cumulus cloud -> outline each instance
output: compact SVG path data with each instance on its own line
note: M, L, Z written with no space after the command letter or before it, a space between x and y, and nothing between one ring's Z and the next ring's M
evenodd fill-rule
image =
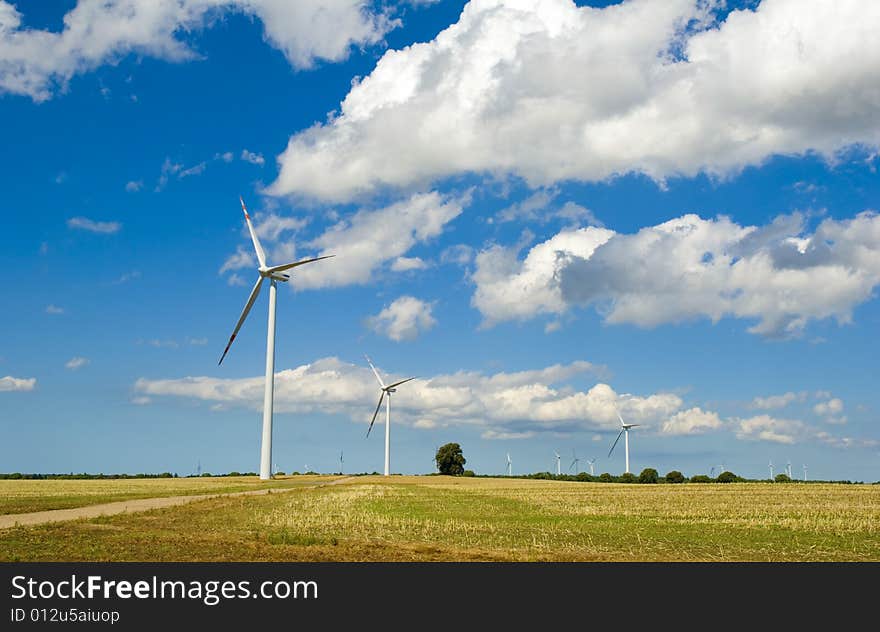
M428 264L422 259L418 257L399 257L393 261L391 265L391 270L395 272L401 272L424 269L428 267Z
M880 215L864 212L849 220L824 219L811 234L805 229L805 218L799 213L778 217L766 226L740 226L724 216L706 220L691 214L628 235L594 227L562 231L552 238L531 248L522 261L517 258L517 249L494 245L479 253L473 280L476 286L472 302L489 325L506 320L531 318L542 313L561 314L574 305L595 305L609 324L630 323L644 328L701 317L716 321L730 316L757 321L748 331L771 337L798 336L810 320L834 318L840 323L850 323L853 308L870 299L880 280Z
M832 398L827 401L817 403L813 408L814 413L819 416L823 417L825 422L834 425L842 425L848 422L847 416L842 414L844 409L844 404L842 400L838 398Z
M433 305L411 296L401 296L374 316L369 317L367 321L368 326L375 332L395 341L413 340L422 333L429 330L435 326L437 321L432 315Z
M137 192L143 189L144 184L142 179L135 181L130 181L126 183L125 188L125 192Z
M804 391L799 392L789 392L779 395L774 395L763 397L755 397L751 402L750 407L756 409L770 410L783 408L794 402L803 402L806 398L808 394Z
M95 233L112 234L118 232L122 227L121 223L114 221L97 221L84 217L74 217L67 220L67 226L72 229L76 229L83 230Z
M263 22L264 40L282 52L295 68L308 68L317 60L338 61L346 58L351 47L378 43L387 31L400 24L383 13L376 13L365 0L204 0L80 0L65 16L61 32L22 28L22 14L8 1L0 0L0 91L28 96L37 101L47 100L59 89L63 90L72 77L114 62L131 53L176 62L198 58L198 54L189 48L183 35L208 26L225 13L238 12L259 18Z
M36 378L17 378L10 376L7 376L0 378L0 392L21 391L29 391L33 390L36 384Z
M58 315L63 314L65 311L63 307L60 307L53 304L49 304L45 309L46 314Z
M736 436L741 439L750 440L760 440L785 444L792 444L806 435L809 429L802 421L790 419L779 419L766 414L744 419L736 419Z
M612 430L618 426L617 411L633 421L660 421L680 409L683 401L675 394L659 393L643 396L616 392L608 384L600 383L585 391L578 391L566 384L574 378L597 369L587 361L534 370L488 374L465 371L414 380L395 394L396 416L402 423L428 425L471 425L496 433L518 433L581 429ZM350 364L332 357L276 373L275 381L275 410L281 412L313 412L348 415L355 421L368 423L375 403L375 379L368 367ZM221 379L208 377L188 377L180 379L157 380L139 379L134 386L137 395L152 397L175 396L196 399L215 404L247 406L258 410L262 405L264 378ZM407 376L388 375L389 381Z
M331 226L322 235L304 244L310 249L317 250L319 256L337 254L336 259L296 269L290 282L298 289L310 289L368 283L386 263L396 261L418 244L424 244L442 234L447 224L459 216L469 201L469 197L445 197L436 192L413 194L409 198L379 209L363 209Z
M700 407L695 407L690 409L681 411L674 414L662 425L662 433L673 435L685 435L700 434L707 431L716 430L722 427L722 422L717 413L710 411L703 411Z
M76 370L81 368L89 364L89 359L82 357L72 357L69 361L65 363L65 367L69 370Z
M590 210L571 201L560 204L554 203L560 192L555 189L542 189L532 194L523 200L515 203L499 211L492 220L502 223L517 221L545 223L552 219L561 219L570 224L579 225L587 224L601 227L603 224Z
M279 159L280 173L269 189L275 194L303 194L326 200L345 200L389 186L407 187L466 172L517 175L535 188L566 180L598 181L634 171L659 181L672 176L725 175L775 156L816 152L830 158L855 143L874 148L880 143L880 97L875 89L880 79L880 4L858 0L814 0L806 12L801 0L763 0L755 8L733 11L721 22L710 10L721 3L696 0L628 0L605 8L579 7L570 0L471 0L457 21L431 41L385 52L370 75L355 83L332 118L294 135Z

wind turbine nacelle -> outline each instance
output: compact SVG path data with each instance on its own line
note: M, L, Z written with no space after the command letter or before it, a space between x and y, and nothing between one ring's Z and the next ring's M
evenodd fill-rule
M282 282L288 282L290 278L290 275L284 274L279 272L269 273L269 277L274 280Z

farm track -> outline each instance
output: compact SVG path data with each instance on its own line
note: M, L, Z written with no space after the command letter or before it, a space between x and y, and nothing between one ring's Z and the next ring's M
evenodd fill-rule
M277 494L306 489L311 489L350 482L355 477L346 477L324 482L294 487L282 487L234 492L177 496L125 500L73 508L14 514L0 515L0 530L21 526L28 526L129 513L134 513L187 504L203 500L230 497Z

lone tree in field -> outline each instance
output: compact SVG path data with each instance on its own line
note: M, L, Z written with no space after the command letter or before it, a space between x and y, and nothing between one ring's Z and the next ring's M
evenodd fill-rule
M659 477L657 470L652 468L645 468L640 474L638 478L638 483L658 483Z
M782 473L775 475L775 482L780 483L786 483L791 482L791 478L787 475Z
M438 469L441 474L453 476L461 476L464 472L464 467L466 460L458 443L447 443L439 448L435 456L435 461Z

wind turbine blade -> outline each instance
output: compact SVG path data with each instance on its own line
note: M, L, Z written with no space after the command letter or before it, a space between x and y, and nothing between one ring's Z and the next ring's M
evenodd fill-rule
M337 255L328 255L324 256L302 260L296 262L270 267L268 270L269 273L278 272L282 271L317 261L324 259L335 257Z
M617 412L618 419L619 419L622 426L626 425L621 416L619 412Z
M253 305L260 291L264 277L260 277L253 288L248 300L233 331L224 351L218 363L218 367L222 362L223 360Z
M416 377L412 377L405 379L392 384L386 387L388 389L394 388L395 387L412 380L416 379Z
M375 367L372 363L369 357L365 353L365 357L369 365L377 379L382 389L385 389L386 387L379 373Z
M621 430L611 448L608 454L608 457L610 457L620 438L624 432L624 430Z
M265 254L254 229L247 209L242 197L240 195L240 201L246 220L247 225L249 230L258 260L261 267L265 266Z
M366 436L368 437L379 412L385 395L385 391L383 389L380 393L380 397L369 427Z

